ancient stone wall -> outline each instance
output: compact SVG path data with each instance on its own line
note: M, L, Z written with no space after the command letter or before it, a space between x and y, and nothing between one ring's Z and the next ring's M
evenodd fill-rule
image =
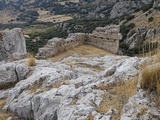
M83 33L71 33L73 34L69 34L69 35L66 39L60 38L54 38L50 39L44 47L39 49L38 54L37 53L36 58L40 58L44 59L48 57L51 57L57 54L58 53L62 52L70 48L77 47L75 46L81 45L83 44L86 37L84 36L87 36Z
M11 60L20 59L25 57L27 53L26 50L26 46L25 39L23 35L22 30L19 28L15 28L11 30L1 31L0 34L0 61L5 60Z
M58 53L74 47L80 45L84 44L88 44L96 46L96 47L105 49L113 53L117 53L119 49L119 41L122 37L122 35L118 32L120 31L120 27L116 25L110 25L112 26L101 27L97 27L95 31L94 30L92 34L79 33L75 33L69 34L69 35L66 39L60 38L54 38L48 41L48 43L42 48L40 48L38 53L36 56L36 58L43 58L43 59L54 56L55 55Z
M117 53L119 49L119 40L122 39L122 35L118 32L120 32L120 27L116 25L110 25L112 26L101 27L97 27L95 31L94 30L92 34L89 34L89 38L87 43L95 46L99 48L102 48L107 50L113 53Z

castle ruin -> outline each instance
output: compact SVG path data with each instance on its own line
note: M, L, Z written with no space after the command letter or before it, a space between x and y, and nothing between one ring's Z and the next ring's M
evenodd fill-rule
M39 48L39 50L36 56L36 58L40 58L43 59L55 56L57 54L66 50L83 44L87 44L95 46L99 48L102 48L116 54L118 52L119 48L119 40L123 39L122 38L122 36L120 33L120 26L118 25L109 25L111 26L102 27L98 27L94 30L92 34L80 33L73 33L69 34L69 35L66 39L60 38L53 38L49 40L48 41L46 45L42 48Z

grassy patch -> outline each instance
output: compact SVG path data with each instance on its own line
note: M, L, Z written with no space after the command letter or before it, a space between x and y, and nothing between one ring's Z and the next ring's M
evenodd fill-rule
M142 71L142 77L141 84L141 88L145 90L150 92L155 91L159 96L160 94L160 65L155 65L153 66L149 66L145 67Z
M29 53L29 57L27 61L27 64L29 67L37 65L36 64L36 60L34 56L30 54Z
M69 49L54 56L55 57L50 58L50 60L55 62L58 61L59 61L65 58L66 57L71 56L75 53L76 53L81 56L94 56L102 54L107 55L113 55L113 54L103 49L98 48L91 45L80 45L82 46L78 46L74 48Z
M103 95L103 99L100 105L96 107L96 111L103 114L107 112L112 108L113 108L117 109L120 113L121 115L122 113L123 106L127 103L127 102L129 98L130 97L136 94L137 90L136 92L136 87L138 78L137 77L132 80L126 81L121 81L114 84L100 85L99 84L99 89L108 91L107 93ZM111 117L116 118L116 120L120 119L120 115L118 116L113 116ZM108 94L109 93L111 94Z
M87 120L94 120L94 118L92 114L89 114L86 119Z

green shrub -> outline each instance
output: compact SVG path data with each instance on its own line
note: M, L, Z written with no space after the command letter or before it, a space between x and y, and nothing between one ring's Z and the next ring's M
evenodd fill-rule
M143 5L141 9L144 13L145 12L149 10L153 5L153 1L149 4Z
M122 40L126 39L128 32L135 27L135 24L134 23L130 23L130 24L126 26L127 25L122 24L120 27L120 31L123 37Z
M148 17L148 22L152 22L154 19L154 17L150 17L149 19Z
M133 19L134 18L136 17L133 15L129 15L127 16L126 17L127 22L128 21Z

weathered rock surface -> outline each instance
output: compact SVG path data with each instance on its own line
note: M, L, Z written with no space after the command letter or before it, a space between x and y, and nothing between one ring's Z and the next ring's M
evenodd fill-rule
M119 17L123 15L133 13L131 12L135 11L136 7L138 9L139 8L143 5L146 4L148 4L154 1L152 0L143 0L135 1L129 0L131 1L122 0L118 0L120 1L116 3L113 7L112 11L110 13L110 18L114 18Z
M146 94L147 94L147 93L140 89L138 94L137 94L129 99L128 103L124 106L123 110L123 114L122 115L121 120L133 120L131 119L137 120L135 119L142 120L148 120L146 119L151 120L149 119L159 120L160 118L160 111L157 107L157 105L148 98Z
M138 46L139 46L146 40L154 41L156 37L157 38L158 38L160 31L160 26L157 26L152 29L148 29L144 27L143 28L139 28L135 29L136 28L131 29L127 35L127 37L125 41L124 41L129 47L129 49L133 49L137 47Z
M102 84L115 82L119 80L127 80L132 78L138 74L139 70L138 66L141 59L136 57L130 58L126 56L109 56L87 57L81 57L74 54L74 55L66 58L59 62L51 62L44 60L38 60L35 67L30 68L30 75L24 78L25 75L18 78L23 78L23 80L19 81L13 89L9 91L6 104L3 109L3 110L12 112L26 119L31 120L35 119L42 120L71 120L76 118L79 120L85 120L90 113L95 119L100 120L110 120L113 112L118 114L118 111L116 109L112 109L105 114L102 114L96 110L95 106L99 106L103 99L102 95L107 92L96 88L98 85ZM28 71L28 68L24 67L23 60L17 62L14 64L21 63L15 68L22 67L18 70L23 71ZM75 61L71 68L71 66L67 65L65 61ZM99 69L93 66L98 66L104 69ZM6 64L11 64L10 62Z
M12 86L19 81L25 78L27 75L29 71L28 66L24 63L18 63L15 62L11 63L7 63L0 65L0 89L7 88L10 86Z
M25 39L23 35L22 30L19 28L15 28L11 30L1 31L0 34L0 61L5 60L10 60L21 59L25 57L26 55L26 46Z

